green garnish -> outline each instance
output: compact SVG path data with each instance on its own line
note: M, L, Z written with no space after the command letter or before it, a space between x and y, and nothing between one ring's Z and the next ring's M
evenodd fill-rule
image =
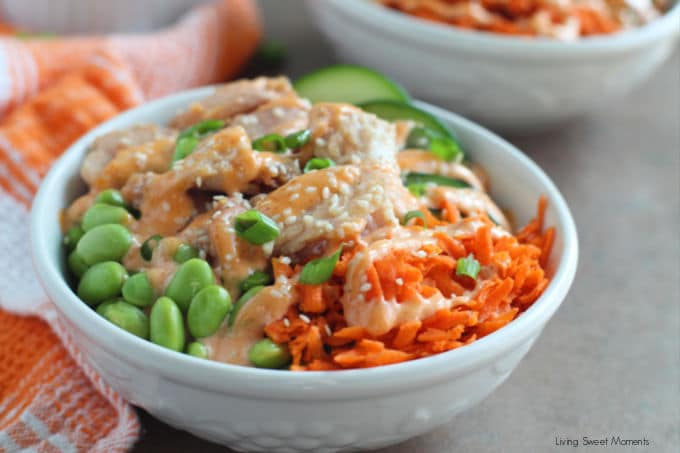
M424 196L426 192L426 184L422 183L414 183L412 184L407 184L407 188L412 195L419 197Z
M235 217L234 226L237 235L241 237L250 243L256 245L261 245L276 239L280 233L279 227L275 221L255 209L251 209L240 214Z
M207 119L185 129L178 135L172 161L175 162L184 159L192 153L200 140L210 133L218 130L224 128L226 124L223 120L211 119Z
M315 259L307 263L304 267L300 275L299 280L300 283L310 285L317 285L325 282L330 278L342 252L343 246L340 246L338 250L333 255L326 257Z
M214 119L207 119L185 129L179 134L178 139L180 139L188 137L201 138L209 133L216 131L225 127L226 123L222 120Z
M423 212L419 210L411 210L413 211L408 211L405 215L402 221L402 225L407 225L410 220L416 218L422 219L423 225L426 229L427 227L427 221Z
M323 169L335 166L335 163L330 159L324 158L320 158L316 157L311 159L305 164L304 169L304 173L307 173L311 171Z
M464 153L456 141L437 132L431 129L423 127L414 127L409 134L406 141L407 148L425 149L430 151L441 159L447 162L461 162L464 157Z
M240 283L239 288L242 293L246 293L247 292L254 287L259 286L265 286L273 283L273 279L271 275L265 272L259 271L255 271L246 278Z
M178 139L175 146L175 150L173 156L173 162L184 159L192 153L196 147L198 143L198 139L194 137L189 136Z
M471 254L467 257L461 258L457 260L456 275L461 276L466 276L471 278L476 279L481 267L478 261Z
M270 152L279 153L285 152L287 148L285 140L281 135L277 134L268 134L257 139L252 142L252 148L257 151L266 151Z
M473 186L463 180L446 177L441 175L418 173L413 172L411 173L407 173L404 178L404 184L408 187L415 184L420 184L424 185L429 184L459 188L469 188ZM423 192L424 194L424 187Z
M145 261L149 261L152 259L153 251L158 245L158 243L164 238L160 235L157 234L150 237L143 242L140 248L140 253L142 257Z
M308 143L311 137L311 132L308 128L300 131L287 135L284 140L286 147L290 149L294 149L299 148L303 146Z

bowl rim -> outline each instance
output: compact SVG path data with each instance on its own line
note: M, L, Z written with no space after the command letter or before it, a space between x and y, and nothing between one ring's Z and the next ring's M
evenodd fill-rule
M137 337L110 324L79 299L70 288L59 269L58 259L48 253L54 246L41 226L55 220L46 217L46 212L52 205L53 194L59 194L65 183L74 174L64 174L66 167L81 161L84 150L100 133L120 127L141 115L160 116L157 112L177 109L212 93L216 87L210 86L181 92L147 103L116 116L95 128L78 140L55 162L40 186L32 207L30 228L32 260L37 276L60 313L102 348L123 361L170 378L216 392L261 398L285 400L311 398L326 400L373 397L378 394L394 393L424 386L457 376L482 366L525 341L545 324L563 301L574 279L578 258L578 241L575 223L562 195L545 173L528 157L512 145L486 129L456 114L422 102L416 104L461 129L465 129L501 148L537 176L556 214L556 225L562 232L564 244L563 253L550 284L538 300L518 318L501 329L464 347L425 358L376 368L325 372L295 372L252 368L196 358L169 350Z
M368 30L381 30L395 40L411 44L418 43L444 51L463 48L482 54L490 54L499 55L505 58L523 58L549 57L553 59L560 57L595 57L615 53L624 52L632 48L641 47L667 35L673 35L677 38L680 34L678 23L680 19L680 0L676 0L674 5L662 15L643 26L608 35L588 37L573 41L565 41L544 37L528 38L462 29L454 26L432 22L389 9L371 0L328 0L324 7L330 6L350 20L358 21ZM314 9L320 6L315 0L306 0L308 7Z

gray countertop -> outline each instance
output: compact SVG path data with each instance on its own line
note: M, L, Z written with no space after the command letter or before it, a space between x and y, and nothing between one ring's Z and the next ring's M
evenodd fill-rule
M554 179L573 211L580 235L580 261L577 276L569 296L530 352L506 382L486 400L440 429L379 453L403 453L564 451L572 447L556 446L556 439L580 439L580 449L619 451L617 447L583 447L582 437L606 437L647 438L649 447L626 447L624 451L678 452L680 445L680 53L676 52L664 67L637 91L591 115L554 130L529 137L504 136L534 159ZM303 6L294 0L263 0L267 36L287 44L290 54L285 73L293 77L335 61L329 47L306 19ZM186 451L219 452L231 451L173 429L140 411L144 433L134 451L182 452Z

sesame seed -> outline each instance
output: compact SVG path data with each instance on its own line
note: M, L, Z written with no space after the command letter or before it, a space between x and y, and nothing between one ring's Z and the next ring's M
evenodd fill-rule
M287 218L285 222L286 224L290 225L294 224L297 220L297 216L291 216Z
M224 256L225 261L230 261L234 259L234 254L228 253Z
M170 206L168 202L164 201L161 206L163 210L167 212L170 211Z
M286 256L284 256L280 258L279 261L284 264L287 265L291 264L291 258Z
M280 107L275 107L272 111L273 115L278 118L283 118L281 117L285 116L285 111Z
M315 140L315 144L318 146L322 147L326 145L326 141L322 138L321 137L317 137Z
M330 196L330 191L328 187L324 187L322 191L322 198L324 199L328 199Z
M275 298L280 298L284 295L281 292L275 289L271 289L270 291L270 295Z
M202 185L202 179L200 176L196 178L195 183L196 181L196 186L200 188Z
M287 318L283 318L283 323L285 327L290 327L290 322L288 318L286 317Z
M350 186L348 184L344 183L343 182L340 186L340 192L345 195L346 195L350 194L351 190Z
M299 318L304 322L309 324L310 322L311 324L311 319L307 316L304 314L299 314Z
M332 332L329 326L327 325L329 324L325 324L324 327L324 329L327 335L330 336L332 335Z
M372 287L373 286L369 283L365 283L361 285L359 289L361 293L362 292L366 292L369 291Z
M206 254L205 250L201 249L199 251L199 257L204 260L205 260L207 255Z
M300 194L296 193L292 195L291 194L290 201L294 201L298 199Z
M290 208L285 208L282 213L283 215L288 216L292 213L292 209Z
M337 194L333 194L330 199L331 204L333 205L337 205L339 202L339 196Z
M370 205L369 204L366 200L357 200L356 204L363 209L369 209Z
M395 281L398 286L402 286L403 284L404 283L402 278L399 278L395 279Z
M422 250L417 250L419 251L415 252L415 255L420 258L424 258L428 255L427 254L426 252Z
M309 226L314 223L314 217L308 214L307 214L303 216L303 222L307 225Z
M308 193L313 193L317 191L317 187L315 186L310 186L305 189L305 191Z

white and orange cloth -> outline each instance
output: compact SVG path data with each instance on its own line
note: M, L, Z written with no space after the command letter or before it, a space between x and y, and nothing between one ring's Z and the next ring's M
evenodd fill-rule
M0 453L28 449L39 452L126 451L138 438L140 427L134 410L89 368L58 323L54 307L41 290L31 267L28 232L30 202L41 180L52 163L68 146L89 129L111 117L146 100L190 87L223 81L235 76L255 50L262 32L254 0L217 0L190 12L172 27L154 33L84 37L19 39L10 26L3 26L0 44Z

